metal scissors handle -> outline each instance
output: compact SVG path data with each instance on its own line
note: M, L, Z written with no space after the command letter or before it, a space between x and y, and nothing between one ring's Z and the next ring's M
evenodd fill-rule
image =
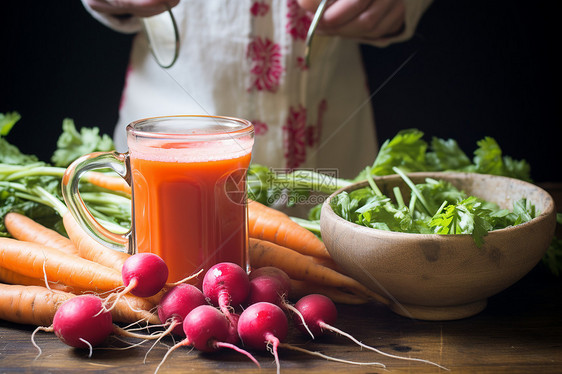
M308 68L310 65L310 54L312 39L317 27L319 22L327 8L328 4L332 0L322 0L317 9L312 20L310 27L307 34L305 45L305 63Z
M166 12L152 17L142 19L143 30L148 40L151 53L158 64L163 68L169 68L173 66L178 58L180 46L180 40L178 27L174 16L169 6ZM170 35L162 35L162 31L158 32L158 30L153 29L153 22L167 15L169 18L166 24L171 30L165 29L164 33L169 34L169 33L173 34L169 40Z

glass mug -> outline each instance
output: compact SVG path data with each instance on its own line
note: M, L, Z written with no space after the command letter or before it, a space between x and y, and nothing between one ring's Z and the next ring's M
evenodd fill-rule
M175 282L220 262L234 262L248 270L247 237L246 173L249 167L254 139L254 131L252 123L242 119L214 116L166 116L138 120L126 126L128 153L98 152L83 156L68 167L63 178L63 196L72 214L89 235L108 247L130 253L151 252L161 256L169 268L169 282ZM123 234L113 232L106 229L91 215L79 194L78 187L80 177L89 170L110 168L126 180L132 188L132 222L130 230Z

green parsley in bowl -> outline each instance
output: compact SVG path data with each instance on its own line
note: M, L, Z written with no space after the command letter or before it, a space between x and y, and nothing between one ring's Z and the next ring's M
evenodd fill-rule
M556 223L554 201L548 193L534 184L506 177L472 173L445 172L404 174L397 170L400 174L378 177L351 185L333 193L323 204L320 221L322 237L331 256L346 273L389 300L389 307L398 314L418 319L445 320L468 317L483 311L489 297L507 288L528 273L541 260L553 237Z

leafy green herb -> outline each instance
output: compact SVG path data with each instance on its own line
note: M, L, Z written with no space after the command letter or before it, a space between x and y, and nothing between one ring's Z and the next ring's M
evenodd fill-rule
M433 137L431 143L431 151L426 153L425 160L428 164L428 168L432 170L440 170L444 171L449 170L463 170L471 165L471 161L467 155L462 151L455 140L451 139L444 139Z
M482 203L476 198L471 196L455 204L447 205L442 212L432 217L429 226L434 229L434 233L441 234L471 234L475 242L478 247L482 246L484 242L483 237L492 229L492 225L488 219L490 211L482 207Z
M63 131L57 142L57 148L53 154L51 161L55 166L66 167L73 161L79 157L86 154L98 151L105 152L111 151L115 149L112 139L106 134L100 135L97 127L90 128L82 127L79 132L76 128L73 119L66 118L63 121L62 127Z
M492 137L487 137L477 142L479 147L475 150L474 165L468 168L467 170L479 173L506 176L528 181L531 181L530 174L530 166L526 161L522 160L517 161L508 156L502 155L502 151L497 142Z
M370 174L375 175L387 175L394 174L393 167L399 167L406 171L424 171L428 170L428 164L425 157L427 151L428 145L422 138L424 134L420 130L410 129L398 132L394 138L386 140L381 147L371 168ZM365 179L365 176L360 174L357 179Z
M15 146L9 143L5 138L5 137L21 117L18 113L14 112L6 115L0 113L0 163L10 165L25 165L34 163L38 163L38 158L34 155L28 155L24 154Z
M335 196L331 203L334 212L343 218L351 222L368 227L391 231L414 233L458 234L470 234L478 247L484 243L484 238L491 230L518 224L530 220L536 216L535 208L524 199L517 201L512 212L499 208L496 204L488 202L473 196L468 196L448 182L428 178L424 183L414 184L401 169L394 167L394 171L401 176L411 190L410 198L416 202L406 206L401 195L398 190L394 190L395 197L394 201L382 194L372 178L369 178L369 186L349 192L343 192Z
M5 136L9 133L12 128L21 118L20 114L16 112L12 112L6 114L0 113L0 136Z
M11 211L15 211L25 215L50 228L64 234L64 228L62 222L62 216L66 210L61 192L61 178L66 168L53 166L47 163L38 161L36 156L23 154L17 147L9 143L4 137L0 135L0 217ZM105 225L117 231L129 226L131 217L130 208L130 199L103 190L83 181L80 186L81 196L96 218ZM84 130L80 132L87 135L81 138L83 142L93 142L89 145L83 144L85 149L95 149L101 145L108 146L102 141L104 137L94 136L99 130ZM66 120L63 124L63 136L67 138L74 128L74 123L70 120ZM0 221L0 236L9 236L2 219ZM63 150L58 153L71 157L69 152ZM60 144L71 146L68 142L59 140Z

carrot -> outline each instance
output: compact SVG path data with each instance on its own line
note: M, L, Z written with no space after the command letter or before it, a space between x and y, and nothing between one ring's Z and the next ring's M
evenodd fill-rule
M124 193L131 196L131 188L123 178L116 176L109 175L99 172L91 171L85 175L85 180L94 185L110 190Z
M48 280L60 282L70 286L90 289L95 292L110 291L123 286L121 274L115 270L77 256L69 255L57 250L35 243L19 241L11 238L0 238L0 266L29 277L42 278L45 274Z
M331 258L323 242L315 235L312 232L293 221L289 216L282 212L264 205L256 201L248 200L248 228L250 237L269 241L285 247L290 248L302 254L323 258Z
M22 324L29 324L39 326L50 326L57 309L64 302L76 296L71 293L54 290L50 290L41 286L11 285L0 283L0 319L11 322ZM123 299L111 310L113 322L130 323L137 322L143 320L155 324L159 324L160 322L157 316L149 311L139 308L140 304L131 296L127 296Z
M314 262L325 267L327 267L338 272L343 273L343 271L339 265L331 258L318 257L310 256L310 259Z
M249 250L250 266L254 268L258 268L266 266L274 266L286 272L291 279L307 281L326 286L340 288L367 298L378 301L384 304L389 304L388 300L367 288L354 279L315 262L310 257L274 243L254 238L249 238Z
M288 296L292 299L299 299L310 294L321 294L330 298L333 302L337 303L355 305L368 303L368 299L365 297L350 293L344 291L335 287L324 286L305 281L291 279L291 291Z
M117 300L116 304L111 310L112 317L115 322L130 323L144 321L150 324L161 324L158 314L150 310L155 309L155 305L142 298L127 294L122 296Z
M80 257L116 270L120 273L124 263L130 256L126 253L117 251L105 246L98 242L86 233L79 225L70 212L66 212L63 216L63 223L69 237L72 242L78 250Z
M46 286L44 278L42 279L31 277L26 276L14 271L4 268L0 268L0 282L8 284L32 286ZM47 289L48 288L54 289L67 292L72 292L73 288L57 282L49 281Z
M22 324L29 324L39 326L51 326L54 315L59 305L73 296L66 293L52 291L44 287L0 284L0 306L0 319L11 322Z
M152 324L159 324L160 321L156 313L151 312L155 305L146 299L127 294L121 296L116 305L112 310L113 317L116 322L121 322L130 323L142 320ZM60 291L75 295L91 293L91 290L79 289L56 282L48 282L48 287L46 287L44 279L39 279L22 275L18 273L4 268L0 268L0 283L24 286L36 286L48 288L54 291Z
M14 212L10 212L5 215L4 219L4 223L8 231L15 239L42 244L46 246L60 250L68 254L78 255L78 251L72 242L66 237L53 230L42 225L30 218L22 214Z

